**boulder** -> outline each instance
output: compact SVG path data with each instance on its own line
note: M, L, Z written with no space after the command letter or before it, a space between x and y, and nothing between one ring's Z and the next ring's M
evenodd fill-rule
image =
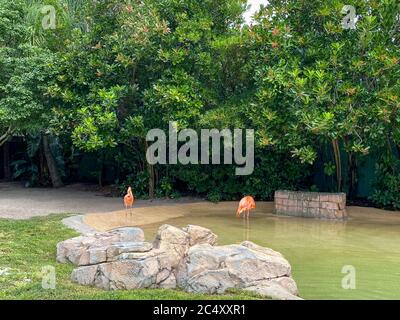
M108 260L112 260L113 258L118 256L124 253L145 252L151 251L153 249L153 245L151 243L145 242L118 242L120 243L115 243L108 247L106 251Z
M81 236L66 240L57 244L57 261L63 263L71 262L72 263L80 266L100 263L106 261L107 252L106 251L108 247L115 243L124 242L144 242L144 233L142 229L138 228L119 228L108 232L98 233Z
M200 226L190 225L186 226L188 227L183 228L183 232L184 231L188 234L189 238L189 246L193 246L197 244L206 244L215 245L217 242L217 235L215 234L210 230Z
M72 271L71 278L72 281L78 283L82 285L94 285L95 280L97 271L98 271L98 265L91 265L89 266L85 266L77 268Z
M287 287L274 280L268 280L266 281L259 282L246 286L244 290L252 292L264 297L268 297L275 300L302 300L297 295L292 293ZM297 286L296 289L297 292Z
M184 230L168 225L162 225L159 229L156 235L156 238L153 244L154 248L162 250L169 253L170 263L172 267L176 267L185 255L190 246L189 243L189 235Z
M175 277L169 264L168 253L158 250L145 252L138 252L135 256L129 255L127 260L123 257L112 262L97 264L99 265L83 266L75 269L72 274L72 281L87 285L93 285L102 289L111 290L149 288L175 288L176 284Z
M151 288L180 288L188 292L211 294L221 294L230 289L243 289L271 299L299 299L296 283L291 276L291 267L289 263L280 253L268 248L262 247L249 241L238 244L216 246L217 236L210 230L199 226L189 225L182 229L169 225L163 225L159 229L153 243L145 242L143 230L136 228L121 228L107 232L78 237L61 242L57 246L57 260L62 263L71 262L78 266L73 271L71 277L72 281L84 285L89 285L108 290Z
M188 292L196 293L209 294L220 294L224 293L228 289L235 288L235 283L229 273L226 269L218 269L216 270L206 270L188 279L185 286L183 289Z
M297 294L297 287L291 276L291 267L287 260L279 253L270 249L261 247L248 241L240 245L215 246L207 245L196 245L190 248L185 259L185 262L180 264L178 284L181 288L189 292L212 293L221 293L230 288L234 288L251 290L264 296L263 292L275 292L274 298L279 295L280 290L287 290L288 296ZM289 279L286 281L280 281L277 279ZM269 293L264 295L272 297Z

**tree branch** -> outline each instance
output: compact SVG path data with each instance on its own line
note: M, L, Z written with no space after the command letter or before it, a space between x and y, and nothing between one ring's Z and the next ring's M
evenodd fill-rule
M0 137L0 146L1 146L9 139L12 134L12 127L10 126L5 133L1 136Z

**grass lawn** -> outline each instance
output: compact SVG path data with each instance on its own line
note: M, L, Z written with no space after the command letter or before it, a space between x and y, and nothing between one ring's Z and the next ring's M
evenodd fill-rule
M177 290L168 290L150 289L119 291L104 291L97 288L78 285L70 282L70 275L74 267L72 264L61 264L56 262L56 244L60 241L79 235L74 231L69 229L62 225L61 220L68 215L53 215L48 217L35 218L28 220L16 220L0 219L0 299L202 299L253 299L257 297L238 291L223 295L196 295ZM49 265L54 266L56 270L56 289L42 289L42 267Z

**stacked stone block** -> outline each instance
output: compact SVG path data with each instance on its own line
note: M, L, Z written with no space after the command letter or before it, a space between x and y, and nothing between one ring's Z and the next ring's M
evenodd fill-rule
M283 191L280 190L275 192L275 213L281 215L304 217L327 219L333 219L342 220L347 219L346 202L346 194L342 193L328 193Z

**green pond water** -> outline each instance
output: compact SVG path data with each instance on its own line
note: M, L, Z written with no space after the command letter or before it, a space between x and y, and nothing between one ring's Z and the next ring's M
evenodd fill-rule
M219 236L218 245L239 243L245 240L250 240L260 245L269 247L282 253L288 260L292 267L292 274L297 283L301 297L305 299L400 299L400 218L392 221L371 221L365 218L354 218L344 222L338 222L289 217L279 217L269 214L257 212L250 218L248 227L243 220L219 210L215 212L192 212L187 216L163 222L182 227L188 224L195 224L209 228ZM342 273L343 266L353 266L355 270L356 289L343 289L342 280L348 273ZM152 239L160 224L144 226L147 238Z

